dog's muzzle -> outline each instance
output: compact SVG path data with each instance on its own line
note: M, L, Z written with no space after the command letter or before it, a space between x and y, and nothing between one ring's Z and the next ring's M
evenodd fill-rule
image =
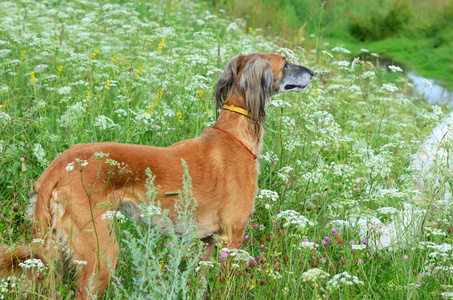
M310 69L300 66L288 63L287 65L287 69L283 78L281 79L277 93L290 92L298 92L304 90L310 82L314 74Z

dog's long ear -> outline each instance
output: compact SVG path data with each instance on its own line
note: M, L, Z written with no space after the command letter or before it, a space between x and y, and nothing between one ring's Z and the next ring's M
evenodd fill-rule
M223 73L216 84L215 93L216 102L217 110L222 107L223 103L227 97L229 92L235 83L237 79L238 63L239 58L243 56L242 54L238 54L229 61L226 66Z
M256 60L252 60L247 63L239 79L239 87L245 96L246 107L251 115L251 119L259 122L263 120L265 116L266 103L271 96L271 92L273 84L273 75L271 63L267 60L258 57Z

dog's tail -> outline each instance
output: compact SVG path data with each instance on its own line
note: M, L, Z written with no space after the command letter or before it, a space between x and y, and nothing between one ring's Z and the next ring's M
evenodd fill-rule
M30 245L14 246L4 246L0 247L0 274L2 277L8 275L17 270L21 267L20 264L25 262L30 259L40 259L44 265L46 263L43 257L42 252L42 244L34 243Z

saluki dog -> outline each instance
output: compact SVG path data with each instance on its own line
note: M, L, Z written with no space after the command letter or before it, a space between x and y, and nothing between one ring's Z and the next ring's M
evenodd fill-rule
M117 210L124 201L136 205L141 204L147 191L145 184L148 177L144 172L148 167L155 177L154 184L160 187L158 197L162 210L168 209L170 218L175 217L174 204L178 196L168 192L182 190L183 168L181 158L186 162L192 181L192 192L197 202L194 218L199 237L214 243L212 236L217 235L227 248L239 248L246 226L254 208L259 168L257 157L261 153L264 131L263 124L266 110L272 96L278 93L304 90L313 77L313 72L307 68L289 63L283 56L269 54L256 53L247 55L238 54L228 62L215 88L216 105L220 111L214 127L205 129L197 138L182 141L165 148L151 146L114 143L75 144L55 158L37 181L34 196L31 200L34 239L40 241L28 245L0 248L0 270L6 275L19 268L18 264L30 258L40 258L45 264L55 259L55 244L62 245L70 250L71 259L87 262L78 266L76 299L87 299L89 289L101 294L108 283L111 271L108 265L115 267L118 257L118 245L109 222L100 217L105 213L104 203L110 204L110 209ZM110 172L113 160L119 164L115 172ZM89 279L93 272L97 278L90 287ZM103 263L99 265L98 255ZM97 236L92 233L95 228Z

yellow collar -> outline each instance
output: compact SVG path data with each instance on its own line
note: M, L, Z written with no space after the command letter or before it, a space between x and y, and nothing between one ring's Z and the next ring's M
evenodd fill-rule
M251 116L250 112L249 112L246 110L239 107L234 106L232 105L228 105L224 104L222 108L228 110L241 114L250 118Z

